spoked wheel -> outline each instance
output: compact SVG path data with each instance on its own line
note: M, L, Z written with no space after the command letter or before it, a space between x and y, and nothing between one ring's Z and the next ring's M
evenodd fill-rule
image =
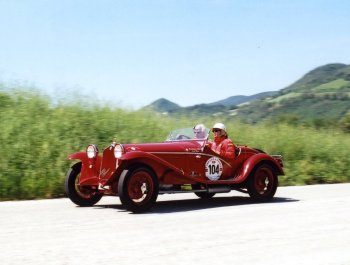
M154 204L158 196L159 187L157 178L153 172L147 168L140 167L142 168L137 168L120 177L118 184L118 194L122 203L126 208L126 209L136 213L143 212L151 208Z
M259 202L264 202L268 201L272 199L276 191L278 184L278 180L277 176L275 172L271 166L267 164L262 164L255 169L250 175L248 181L248 192L251 198Z
M66 176L65 183L65 189L66 193L72 202L80 206L91 206L97 203L102 198L103 194L99 192L95 189L88 187L84 187L80 186L79 181L81 169L81 162L79 162L72 166L70 170L68 172Z

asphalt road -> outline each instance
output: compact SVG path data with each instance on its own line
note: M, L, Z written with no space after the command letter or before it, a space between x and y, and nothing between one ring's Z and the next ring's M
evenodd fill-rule
M55 264L119 264L221 264L298 265L302 264L313 265L350 265L350 184L336 184L294 187L280 187L273 202L253 205L245 194L233 192L215 197L209 202L198 199L192 194L160 195L156 206L147 214L134 214L124 211L117 197L106 197L96 206L89 208L76 207L67 199L9 202L0 202L0 264L48 265Z

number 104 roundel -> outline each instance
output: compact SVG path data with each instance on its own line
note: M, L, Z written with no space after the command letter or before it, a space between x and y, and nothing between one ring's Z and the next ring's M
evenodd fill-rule
M205 167L205 173L207 178L211 180L218 180L222 174L223 168L222 163L219 158L215 157L212 157L206 162Z

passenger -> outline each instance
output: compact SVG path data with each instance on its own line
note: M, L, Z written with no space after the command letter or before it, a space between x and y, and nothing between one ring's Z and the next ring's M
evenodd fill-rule
M209 143L210 148L215 152L221 156L225 158L231 159L235 158L235 146L231 139L229 139L227 134L225 125L222 123L215 123L211 130L213 132L214 136L214 141L211 143Z
M193 128L194 134L196 139L205 139L207 136L206 127L202 124L198 124Z

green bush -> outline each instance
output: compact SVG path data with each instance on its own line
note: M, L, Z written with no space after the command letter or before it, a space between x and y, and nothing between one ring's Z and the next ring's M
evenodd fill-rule
M280 178L281 185L290 185L313 184L329 183L350 182L350 156L347 154L350 149L350 140L349 135L336 130L328 129L318 130L300 125L291 126L286 124L276 124L266 123L257 125L237 125L232 135L238 144L240 142L257 148L262 149L271 154L281 154L284 159L284 167L286 176Z

